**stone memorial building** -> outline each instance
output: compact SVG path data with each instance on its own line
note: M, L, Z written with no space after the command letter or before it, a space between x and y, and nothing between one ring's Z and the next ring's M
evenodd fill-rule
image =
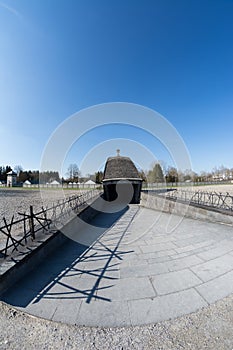
M128 157L120 156L120 152L121 151L117 150L117 156L108 158L105 165L103 180L104 198L108 201L114 201L117 197L116 185L120 180L120 186L124 186L130 183L133 187L133 195L130 204L136 204L140 203L140 196L142 184L142 180L135 165L132 160Z

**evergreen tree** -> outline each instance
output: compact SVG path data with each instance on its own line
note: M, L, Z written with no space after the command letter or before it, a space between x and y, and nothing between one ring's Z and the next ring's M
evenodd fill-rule
M98 185L99 184L102 182L103 176L103 172L101 171L99 171L95 173L95 181Z
M149 184L150 183L159 183L164 182L164 177L162 169L160 164L158 163L156 163L153 168L153 169L148 172L148 176L147 176Z

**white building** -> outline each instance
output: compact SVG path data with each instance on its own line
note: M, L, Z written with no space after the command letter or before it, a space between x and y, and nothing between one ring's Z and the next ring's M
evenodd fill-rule
M23 187L31 187L31 182L28 180L27 180L23 183Z
M86 181L84 184L84 188L95 188L96 187L96 183L94 181L90 180Z
M17 183L17 173L13 172L15 171L11 171L7 173L7 187L11 187L16 185Z
M60 183L56 180L52 181L49 185L50 188L50 186L53 187L61 187Z

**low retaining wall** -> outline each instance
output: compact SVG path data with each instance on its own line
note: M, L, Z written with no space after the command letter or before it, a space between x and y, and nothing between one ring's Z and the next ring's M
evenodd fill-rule
M14 256L10 256L3 260L0 266L0 295L4 292L11 286L19 280L37 266L51 253L58 248L67 241L70 239L60 231L56 231L58 232L45 234L43 233L39 234L34 241L31 242L31 244L20 249L20 254ZM99 212L91 207L90 205L86 205L82 210L77 216L84 221L88 222L94 218ZM93 203L98 200L98 198L93 201ZM79 231L79 226L75 228ZM30 249L30 253L28 253L28 249ZM69 223L66 225L70 225L70 221ZM25 254L21 253L25 252Z
M17 256L13 258L7 258L1 263L0 268L0 294L7 290L11 286L34 268L53 251L66 241L66 237L59 231L53 234L45 236L39 240L33 241L33 245L30 245L31 252L21 256Z
M195 219L207 221L217 223L222 223L230 225L233 225L233 213L229 212L230 213L224 212L215 208L205 207L178 201L167 199L163 196L142 192L141 195L141 199L140 206L145 207L152 209L168 213Z

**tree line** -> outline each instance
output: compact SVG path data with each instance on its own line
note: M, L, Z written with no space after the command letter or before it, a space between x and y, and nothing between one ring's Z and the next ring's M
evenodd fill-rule
M34 171L29 170L25 170L20 166L15 166L14 169L10 166L9 165L5 166L0 166L0 180L3 184L7 182L7 173L11 171L14 171L17 175L17 183L22 184L20 183L24 183L27 180L31 182L31 184L35 184L44 183L50 182L54 180L60 181L60 179L59 172L55 171L51 171L39 172L39 170L32 170Z
M166 167L165 165L161 166L159 162L152 164L151 169L146 171L140 170L139 173L141 177L145 182L150 183L160 183L165 182L169 183L186 182L199 182L222 181L226 181L233 180L233 168L229 168L222 166L213 168L212 172L207 172L201 171L199 174L189 169L183 171L179 170L174 167L170 166Z
M149 170L139 170L139 175L146 183L160 183L165 182L169 183L186 182L207 182L212 181L233 180L233 168L229 168L222 166L213 168L212 172L200 172L199 174L189 169L184 171L178 170L174 167L170 166L166 166L163 162L154 162ZM55 180L59 182L84 182L89 179L93 180L96 184L101 184L103 177L103 171L98 171L93 174L88 174L83 178L76 163L70 164L67 170L66 176L61 178L58 171L49 171L39 172L39 170L23 170L22 166L16 165L13 169L10 165L0 166L0 181L5 184L7 180L7 173L13 170L17 173L17 182L21 184L28 180L32 184L49 183Z

